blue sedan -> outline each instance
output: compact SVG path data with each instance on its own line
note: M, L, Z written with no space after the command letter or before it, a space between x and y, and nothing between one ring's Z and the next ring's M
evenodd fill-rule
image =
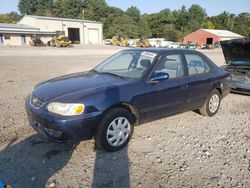
M210 59L200 52L180 49L129 49L120 52L109 58L92 70L85 72L77 73L56 78L43 82L35 86L32 93L27 97L26 104L26 109L31 126L41 134L50 140L58 142L77 141L90 139L94 138L98 147L106 151L113 152L122 149L129 141L133 133L134 126L146 122L176 114L192 110L197 110L203 115L210 116L214 116L219 109L222 98L230 92L230 73L216 66Z

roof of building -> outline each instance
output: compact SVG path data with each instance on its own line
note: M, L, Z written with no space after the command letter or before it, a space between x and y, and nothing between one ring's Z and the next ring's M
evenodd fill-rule
M240 35L227 30L223 30L211 29L202 29L205 31L213 34L219 36L217 37L226 38L235 38L233 37L239 38L244 37Z
M26 25L22 24L12 24L0 23L0 28L3 29L1 28L12 29L18 29L33 30L38 30L40 29L36 28Z
M26 17L30 17L36 19L51 20L65 21L78 22L93 23L95 23L102 24L102 22L87 20L78 19L64 18L54 17L42 16L26 15Z
M42 31L38 28L37 28L22 24L12 24L0 23L0 33L13 33L18 34L16 33L21 34L39 34L52 35L56 33L53 31Z

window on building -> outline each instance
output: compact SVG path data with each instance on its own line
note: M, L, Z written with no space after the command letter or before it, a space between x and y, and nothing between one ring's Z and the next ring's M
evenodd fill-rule
M26 43L26 36L25 35L21 35L21 42L24 46Z
M1 33L0 36L0 44L3 44L4 43L3 39L3 35Z
M10 40L11 39L10 35L6 34L4 36L5 40Z
M187 63L189 75L194 75L206 73L211 71L209 70L211 70L209 66L203 59L203 58L197 55L193 54L185 54L185 56Z

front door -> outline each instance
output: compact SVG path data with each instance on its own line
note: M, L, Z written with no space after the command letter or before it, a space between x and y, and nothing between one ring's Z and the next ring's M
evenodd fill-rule
M185 111L186 107L186 103L188 95L188 80L185 75L186 75L184 65L184 59L181 53L176 53L172 52L162 56L158 64L152 73L151 78L158 73L167 73L170 77L166 80L160 81L157 83L147 83L147 95L146 102L147 106L146 111L146 118L149 120L157 119L166 116L174 114Z

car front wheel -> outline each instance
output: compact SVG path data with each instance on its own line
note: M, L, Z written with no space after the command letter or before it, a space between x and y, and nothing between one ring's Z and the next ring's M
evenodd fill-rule
M96 145L100 148L106 151L111 152L117 151L125 147L129 141L133 133L134 128L133 123L134 125L134 119L131 113L125 109L119 108L117 108L112 110L107 113L106 114L98 126L95 136Z
M199 111L202 115L211 117L215 115L218 111L220 106L221 100L221 96L218 90L214 90L210 95L203 107L200 108Z

